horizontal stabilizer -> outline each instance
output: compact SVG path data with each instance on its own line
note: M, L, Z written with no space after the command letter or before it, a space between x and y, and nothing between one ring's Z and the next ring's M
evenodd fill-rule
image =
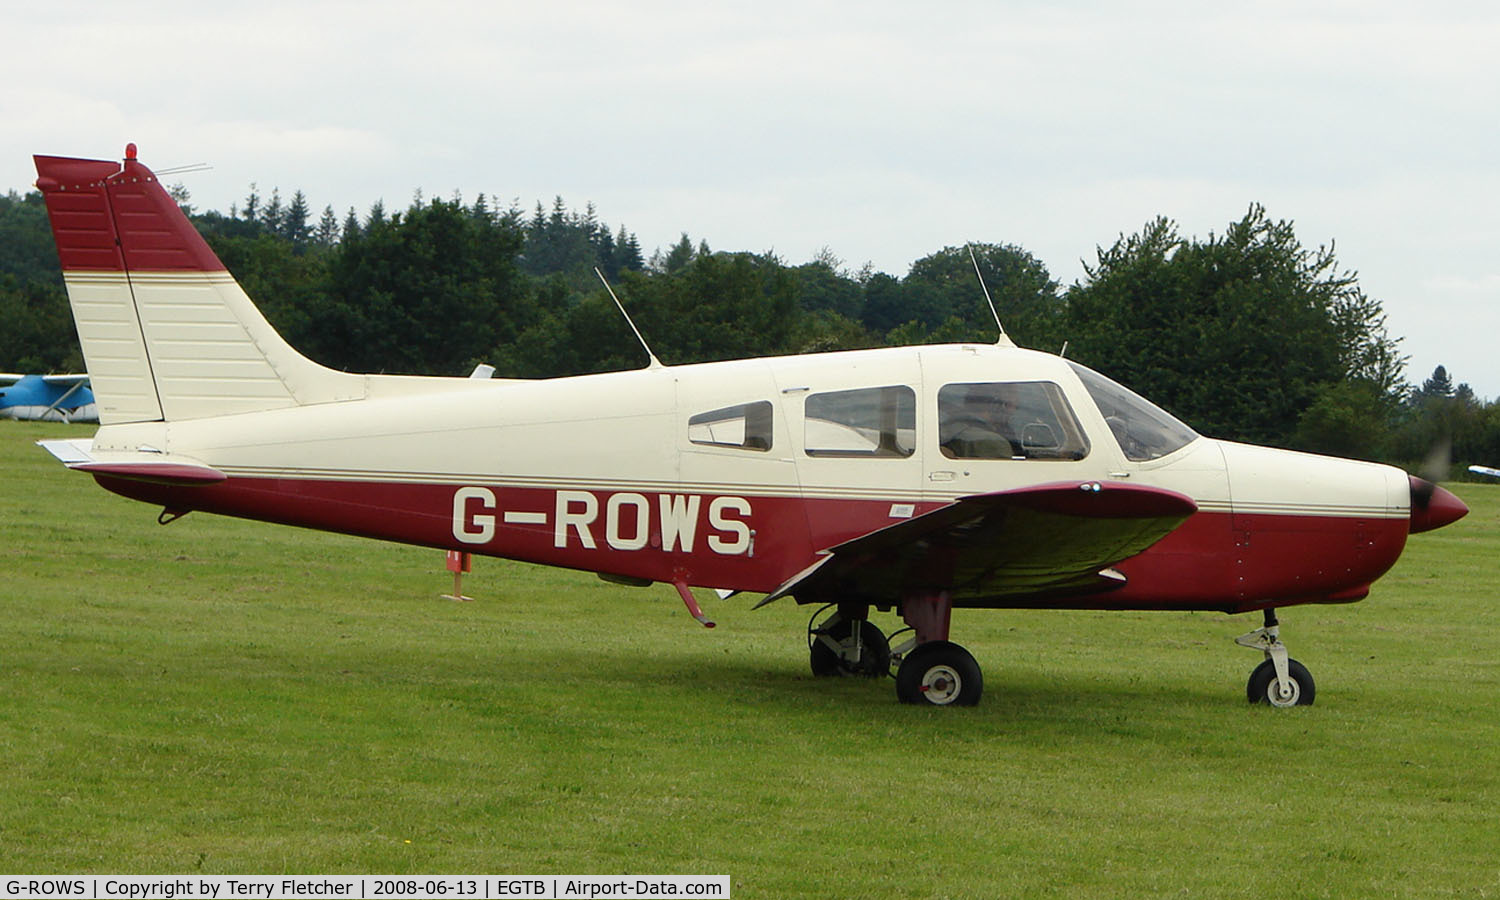
M70 469L131 480L162 484L197 486L212 484L227 480L224 473L190 458L163 453L147 448L132 452L111 451L95 454L91 439L39 441L40 445Z

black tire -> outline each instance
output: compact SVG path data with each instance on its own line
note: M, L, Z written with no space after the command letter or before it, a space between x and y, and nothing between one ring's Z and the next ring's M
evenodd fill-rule
M1287 707L1313 704L1315 697L1315 683L1309 671L1297 660L1288 660L1288 675L1293 683L1293 696L1287 700L1280 699L1276 694L1276 674L1273 662L1267 659L1254 669L1247 682L1247 698L1251 704L1263 703L1278 707Z
M983 691L983 679L980 667L968 651L955 643L939 640L920 644L909 653L901 663L896 676L896 691L898 699L903 703L945 706L972 706L978 703Z
M862 654L860 660L852 665L844 660L817 635L813 635L810 650L810 665L814 676L826 677L840 675L876 678L887 674L890 666L890 650L888 642L879 628L867 620L860 620L860 635ZM827 636L836 642L842 643L853 636L853 620L840 620L831 627Z

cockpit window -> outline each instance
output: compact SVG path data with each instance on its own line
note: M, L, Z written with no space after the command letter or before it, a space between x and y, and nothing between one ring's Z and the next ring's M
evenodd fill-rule
M1025 459L1078 460L1087 456L1089 444L1060 387L1051 382L998 382L994 383L960 383L944 385L938 392L940 449L945 457L957 459Z
M1086 367L1069 362L1099 409L1128 460L1139 462L1152 460L1168 455L1196 439L1198 434L1176 418L1130 390Z

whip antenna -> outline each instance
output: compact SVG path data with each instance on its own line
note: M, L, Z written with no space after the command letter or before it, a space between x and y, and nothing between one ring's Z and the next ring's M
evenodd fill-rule
M652 351L607 280L598 267L594 267L594 271L604 286L647 354L650 361L647 368L663 368L663 366Z
M971 244L965 244L982 290L996 323L999 334L998 344L1015 346L1013 342L1009 339L1002 325L998 312L986 285Z

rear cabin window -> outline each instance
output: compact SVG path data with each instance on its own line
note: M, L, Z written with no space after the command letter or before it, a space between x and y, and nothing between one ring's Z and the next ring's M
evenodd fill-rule
M906 458L913 454L915 447L916 400L914 391L908 386L879 387L813 394L806 398L804 409L804 450L809 457L828 457Z
M772 404L768 401L754 401L695 414L688 420L688 437L691 444L762 451L770 451L772 444Z
M940 446L944 456L955 459L1080 460L1088 454L1089 444L1060 386L1049 382L1005 382L1001 383L956 383L943 386L938 393Z

